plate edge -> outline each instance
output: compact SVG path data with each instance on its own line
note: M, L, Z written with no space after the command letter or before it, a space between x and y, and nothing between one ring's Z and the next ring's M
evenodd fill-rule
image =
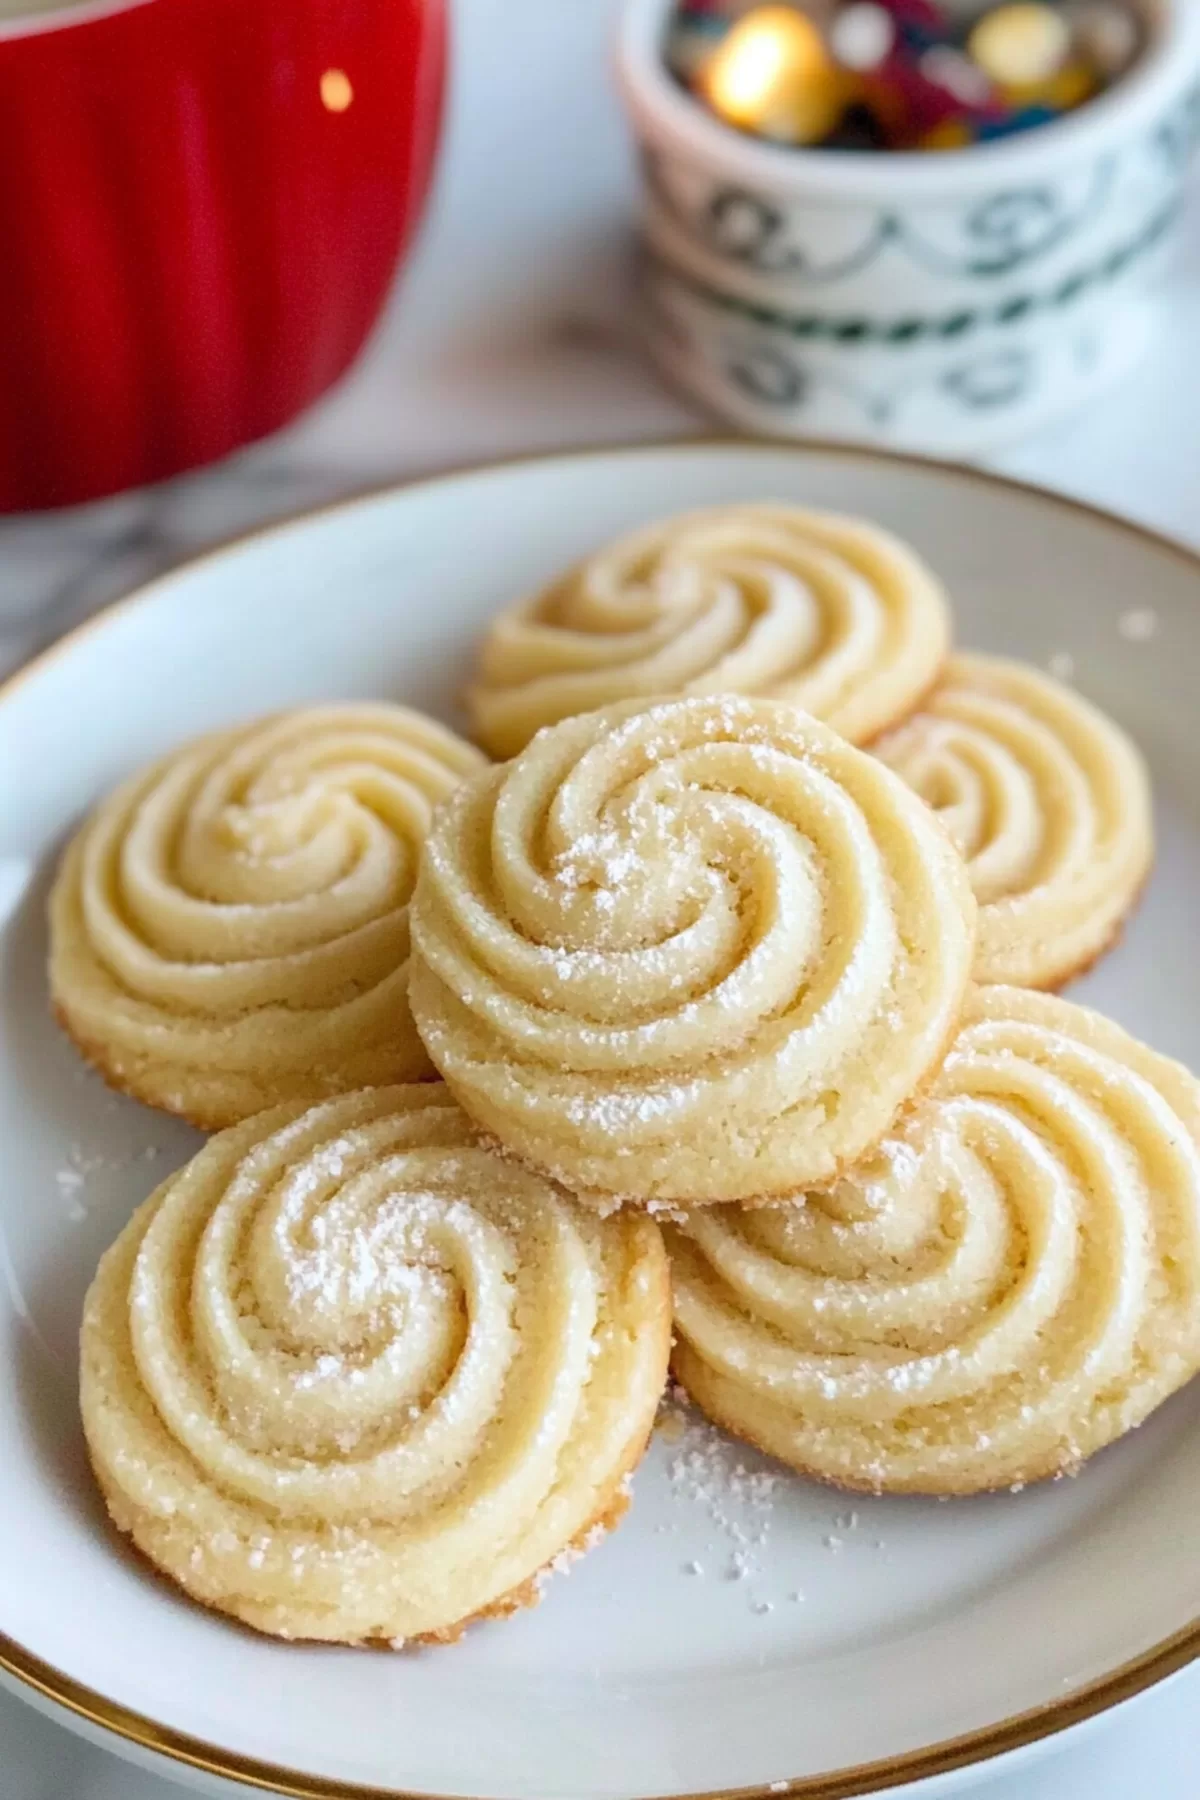
M979 465L919 453L816 438L799 441L784 441L743 434L697 432L666 439L629 440L515 453L502 457L445 466L432 472L374 482L317 505L307 505L217 540L102 605L75 626L58 635L0 679L0 702L87 636L109 624L118 615L149 600L175 580L258 541L286 533L308 521L354 510L380 500L510 468L684 451L754 450L773 455L817 456L913 469L1021 495L1082 516L1134 538L1189 565L1200 580L1200 552L1182 539L1078 497Z
M880 1761L787 1781L661 1797L665 1800L771 1800L785 1792L791 1800L856 1800L974 1767L1050 1739L1126 1703L1200 1659L1200 1619L1078 1692L964 1735ZM312 1775L224 1749L162 1725L112 1701L30 1654L0 1631L0 1670L72 1716L112 1735L123 1743L200 1773L291 1800L472 1800L471 1796L454 1796L350 1782Z
M904 451L813 439L789 444L744 435L691 433L673 437L540 450L446 467L433 473L375 483L317 506L308 506L217 541L109 602L0 680L0 703L79 642L195 569L237 553L241 548L303 524L380 500L508 468L678 451L757 450L773 455L819 456L912 469L1016 493L1083 516L1187 562L1200 580L1200 553L1181 540L1072 495L982 467ZM1200 1616L1185 1628L1077 1692L956 1738L872 1763L781 1783L672 1796L668 1800L769 1800L784 1791L794 1800L852 1800L976 1766L1057 1735L1117 1707L1200 1659ZM126 1743L203 1774L295 1800L473 1800L468 1796L432 1795L313 1776L210 1745L125 1708L33 1655L0 1629L0 1670L63 1710Z

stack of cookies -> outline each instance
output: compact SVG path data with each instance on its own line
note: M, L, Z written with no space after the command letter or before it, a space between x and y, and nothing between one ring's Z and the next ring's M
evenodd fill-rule
M456 1636L467 1621L536 1599L543 1573L592 1541L621 1513L669 1368L710 1418L802 1472L853 1490L967 1494L1073 1471L1200 1370L1200 1083L1095 1014L1049 995L1114 941L1153 857L1149 789L1139 755L1115 726L1071 691L1029 667L950 651L950 612L936 578L894 537L855 521L766 504L687 515L617 543L494 623L469 700L475 735L497 764L427 719L389 705L312 708L211 737L171 755L104 802L68 851L52 901L51 986L59 1018L85 1055L119 1088L220 1133L145 1203L102 1262L84 1310L81 1399L91 1459L116 1524L198 1600L282 1637L394 1643Z

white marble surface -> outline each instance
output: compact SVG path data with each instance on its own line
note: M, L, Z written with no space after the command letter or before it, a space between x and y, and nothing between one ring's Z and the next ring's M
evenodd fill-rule
M629 225L633 179L620 117L604 76L614 0L456 0L457 52L453 101L439 187L417 254L369 353L337 393L300 425L221 468L85 510L0 523L0 674L106 601L214 541L365 486L518 451L660 438L712 429L660 389L638 354L631 318ZM1005 471L1070 491L1200 544L1200 194L1180 268L1165 298L1162 328L1152 359L1085 416L1001 459ZM1200 1670L1141 1701L1038 1767L986 1783L989 1800L1191 1800L1200 1786ZM132 1770L0 1694L0 1800L172 1800L174 1785Z

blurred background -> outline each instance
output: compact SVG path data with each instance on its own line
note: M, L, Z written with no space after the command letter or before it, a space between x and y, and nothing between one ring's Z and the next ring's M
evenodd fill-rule
M725 429L666 388L646 357L639 325L635 226L641 178L613 72L619 0L455 0L445 122L428 209L406 266L358 363L301 421L222 463L144 491L53 513L15 514L0 521L0 670L11 667L109 599L212 542L369 485L501 455L586 444L643 440ZM1169 531L1200 538L1194 507L1200 440L1200 219L1192 184L1177 259L1163 289L1153 343L1142 363L1075 417L994 456L996 467L1099 501Z

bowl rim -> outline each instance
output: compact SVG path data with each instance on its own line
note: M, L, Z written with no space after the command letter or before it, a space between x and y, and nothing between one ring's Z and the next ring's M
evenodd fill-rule
M1044 179L1048 164L1077 161L1111 147L1114 136L1127 137L1156 122L1200 71L1200 3L1196 0L1141 0L1152 16L1152 42L1135 67L1106 92L1076 111L1036 130L935 156L918 152L829 151L779 145L743 134L715 120L679 85L666 68L660 49L665 23L677 0L625 0L616 33L615 54L618 85L640 138L669 146L709 172L767 191L810 199L852 197L895 201L908 193L917 198L969 192L1005 179Z
M157 0L60 0L59 4L47 8L18 13L0 21L0 49L9 44L48 36L105 22L116 17L155 4Z

